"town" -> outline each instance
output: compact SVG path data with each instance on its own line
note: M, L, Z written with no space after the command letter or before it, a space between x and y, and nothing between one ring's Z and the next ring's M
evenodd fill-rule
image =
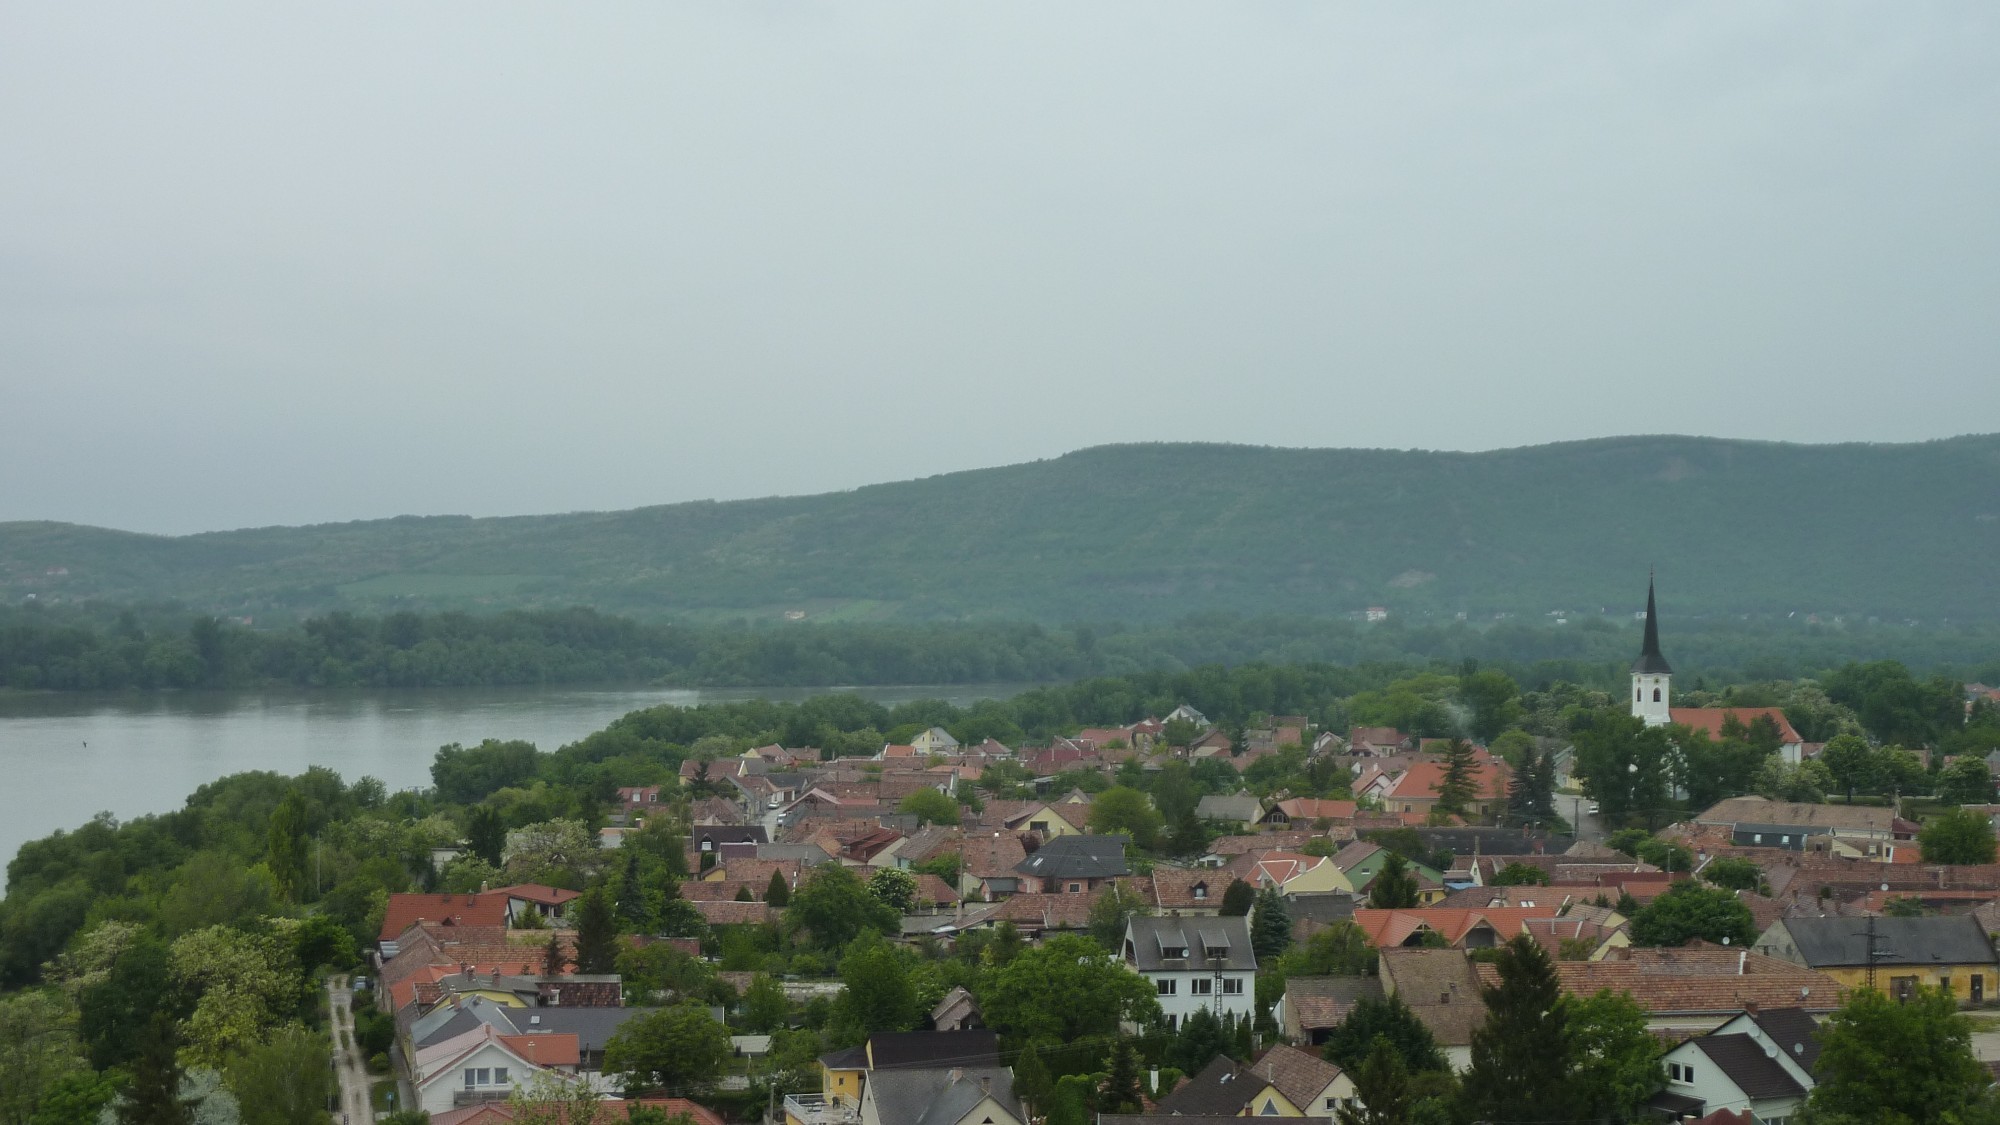
M1018 734L1042 698L873 731L855 701L643 711L553 756L516 743L444 748L421 795L316 774L227 778L173 817L94 825L29 846L11 866L7 914L10 1027L74 1040L76 1059L11 1064L34 1123L134 1120L310 1120L334 1103L348 1125L778 1121L788 1125L1074 1125L1266 1115L1347 1122L1649 1121L1928 1120L1993 1111L1998 1035L1974 1018L2000 988L2000 867L1994 856L2000 689L1917 681L1893 666L1850 666L1823 684L1677 693L1652 592L1627 700L1562 684L1526 693L1495 671L1417 674L1293 715L1244 706L1243 693L1282 697L1267 668L1228 673L1226 722L1190 703L1034 740ZM819 727L835 750L720 734L817 722L806 707L855 712ZM99 904L55 922L78 886Z

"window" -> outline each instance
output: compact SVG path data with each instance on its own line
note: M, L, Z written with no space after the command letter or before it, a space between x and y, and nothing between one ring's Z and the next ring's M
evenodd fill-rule
M509 1073L508 1068L502 1067L493 1069L493 1083L497 1085L503 1085L508 1084L509 1078Z
M1214 981L1204 978L1191 980L1191 993L1197 995L1211 995Z
M477 1083L475 1077L476 1071L470 1067L464 1070L464 1087L471 1090Z
M1205 883L1197 883L1192 889L1192 898L1197 901L1205 900L1207 896L1207 887Z
M1173 979L1161 979L1156 982L1158 996L1171 996L1177 994L1177 981Z
M1046 835L1048 831L1048 822L1044 820L1039 820L1030 822L1030 827L1032 832L1038 833Z
M1227 978L1222 981L1222 992L1226 995L1242 995L1244 981L1239 978Z
M1333 1097L1324 1098L1325 1104L1324 1108L1329 1111L1334 1111L1338 1109L1340 1105L1341 1099Z
M1634 703L1642 702L1642 690L1635 686L1634 699Z
M1661 690L1656 687L1653 692L1652 697L1652 702L1660 702L1662 698Z
M1082 883L1072 882L1067 884L1067 889L1068 893L1077 893L1082 892L1083 888Z

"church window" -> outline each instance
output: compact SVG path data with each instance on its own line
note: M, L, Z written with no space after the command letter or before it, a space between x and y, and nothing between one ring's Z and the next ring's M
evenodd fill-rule
M1653 702L1660 702L1662 697L1660 688L1655 688L1653 692L1652 699Z
M1643 692L1639 687L1635 686L1634 701L1636 703L1643 701Z

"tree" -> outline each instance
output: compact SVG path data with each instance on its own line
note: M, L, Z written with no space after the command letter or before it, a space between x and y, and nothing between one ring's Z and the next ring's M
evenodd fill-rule
M138 1056L153 1013L164 1012L174 1019L179 1014L171 1008L173 990L168 948L148 932L134 934L101 979L85 982L79 993L79 1031L93 1069L107 1070L128 1064Z
M1981 758L1969 755L1956 757L1940 772L1937 793L1939 800L1954 804L1991 804L1995 799L1995 786L1991 771Z
M1626 994L1602 990L1586 999L1568 995L1562 1000L1567 1012L1571 1072L1568 1087L1573 1098L1572 1107L1579 1116L1601 1121L1630 1121L1642 1118L1641 1108L1663 1085L1660 1043L1647 1028L1647 1014Z
M1275 886L1267 886L1258 892L1250 926L1252 947L1260 962L1267 962L1280 956L1291 944L1291 923L1287 909Z
M869 893L884 904L895 910L898 916L914 912L917 906L917 880L909 872L894 868L884 867L871 876L867 885Z
M686 1002L626 1021L605 1045L604 1070L620 1077L628 1094L660 1088L678 1091L703 1088L721 1073L732 1049L728 1029L701 1004Z
M466 816L467 848L471 855L496 868L500 866L506 842L506 825L499 812L490 806L476 805L469 809Z
M1509 864L1495 875L1491 882L1492 886L1547 885L1552 881L1549 873L1540 867L1514 862Z
M1844 790L1850 804L1857 789L1872 789L1879 778L1877 752L1861 737L1851 734L1840 734L1829 740L1816 759L1828 770L1834 782Z
M1674 883L1640 910L1631 922L1630 933L1634 944L1642 946L1679 946L1694 938L1721 944L1725 939L1744 948L1753 944L1757 935L1754 919L1749 909L1729 891L1688 880Z
M789 903L790 889L781 871L774 869L766 889L764 900L768 906L783 908Z
M805 930L815 948L824 951L843 949L865 930L874 930L883 934L894 933L900 927L900 914L868 892L867 885L841 865L829 863L819 866L791 893L786 922L795 930Z
M1647 727L1642 719L1613 709L1578 717L1573 734L1576 748L1575 773L1583 780L1586 791L1599 802L1604 823L1616 825L1640 817L1650 826L1660 823L1665 814L1669 765L1673 758L1665 727Z
M1430 1031L1398 995L1379 999L1366 997L1356 1002L1345 1018L1329 1034L1323 1048L1323 1057L1349 1071L1358 1068L1379 1039L1389 1042L1410 1071L1440 1071L1448 1069L1447 1059Z
M1137 846L1149 850L1153 847L1163 819L1144 792L1124 786L1114 786L1099 794L1091 804L1090 825L1094 832L1105 835L1124 834Z
M1444 747L1444 773L1438 784L1435 809L1440 812L1464 815L1471 801L1477 796L1476 781L1476 764L1473 745L1463 738L1453 738Z
M1995 836L1988 816L1965 808L1953 808L1939 815L1926 824L1919 834L1923 863L1957 865L1994 863L1996 851Z
M173 1018L165 1012L154 1012L137 1038L137 1053L132 1062L129 1082L116 1107L116 1118L120 1125L193 1125L193 1103L181 1096L183 1073L177 1058L178 1039Z
M555 886L576 887L594 877L606 857L599 849L594 835L577 819L558 818L528 825L509 834L504 854L504 868L509 878L524 882L537 882Z
M559 934L552 929L544 949L543 972L546 977L558 977L564 975L569 963L562 947Z
M927 998L919 994L913 975L912 954L888 943L881 935L870 931L858 936L842 957L838 971L844 987L835 1004L834 1024L842 1034L835 1037L859 1042L873 1032L912 1030L929 1010Z
M1220 916L1231 917L1247 916L1255 902L1257 892L1249 883L1239 878L1233 878L1223 894L1219 909Z
M1194 815L1200 796L1197 785L1187 764L1180 761L1171 761L1163 766L1150 787L1152 801L1164 822L1177 825Z
M622 869L616 881L615 913L621 927L631 932L646 932L651 929L657 911L653 895L646 886L640 863L640 852L636 849L627 849L625 853Z
M1218 1055L1233 1053L1234 1035L1209 1007L1200 1007L1183 1019L1167 1050L1164 1061L1181 1072L1190 1075L1198 1073Z
M1410 1075L1401 1053L1387 1037L1378 1037L1371 1044L1361 1064L1352 1072L1356 1097L1340 1108L1336 1118L1338 1125L1407 1125L1412 1098L1409 1081Z
M67 1075L87 1069L72 1026L70 1009L62 993L51 990L21 992L0 997L0 1125L26 1125L46 1092Z
M755 1032L769 1033L786 1026L790 1017L790 1004L781 985L767 973L757 973L753 977L743 996L744 1023Z
M577 904L574 949L575 971L580 974L608 974L614 972L618 955L618 930L613 906L603 888L599 886L586 891Z
M1286 976L1314 976L1335 975L1348 976L1371 975L1377 970L1378 955L1368 941L1366 932L1350 921L1337 921L1313 933L1301 947L1287 952L1279 958L1277 970Z
M183 935L172 944L168 954L172 979L185 996L196 997L192 1010L180 1027L182 1057L189 1065L218 1069L235 1054L263 1040L298 1009L304 997L303 980L291 944L276 931L253 934L220 924Z
M1116 1040L1109 1061L1110 1065L1098 1098L1098 1113L1105 1114L1139 1113L1142 1108L1138 1060L1130 1039L1122 1036Z
M41 1095L38 1107L29 1121L34 1125L97 1125L105 1108L111 1105L122 1087L123 1075L117 1071L101 1074L85 1069L73 1071L52 1083Z
M1026 949L988 975L980 1001L987 1023L1003 1034L1048 1045L1116 1035L1121 1022L1145 1025L1159 1014L1155 988L1089 939L1071 934L1056 934L1037 947Z
M1053 1090L1053 1083L1036 1047L1031 1042L1019 1055L1013 1067L1014 1089L1017 1094L1026 1104L1032 1113L1045 1113L1048 1099Z
M1569 1079L1569 1017L1550 958L1536 941L1521 934L1505 943L1495 964L1499 977L1498 984L1481 988L1487 1011L1485 1022L1472 1034L1471 1067L1464 1081L1465 1104L1473 1117L1491 1122L1565 1120L1574 1117Z
M1522 734L1525 744L1519 751L1519 762L1515 765L1509 781L1509 816L1514 822L1524 824L1545 824L1555 819L1554 794L1554 765L1552 756L1538 751L1532 739Z
M1408 909L1417 906L1419 889L1416 877L1400 854L1391 851L1369 886L1368 894L1370 907L1377 909Z
M1712 860L1701 869L1702 878L1718 886L1735 891L1755 891L1763 882L1763 870L1752 861L1734 857L1725 857Z
M959 805L953 799L934 789L924 788L912 792L899 803L898 810L901 814L917 816L922 824L957 825L960 819Z
M307 837L310 827L305 797L295 788L288 790L270 817L267 826L266 862L281 897L290 902L300 902L307 871Z
M1919 986L1907 1000L1900 1003L1872 988L1847 992L1845 1003L1820 1027L1821 1052L1814 1072L1819 1081L1809 1103L1813 1112L1886 1125L1905 1125L1952 1120L1949 1115L1974 1107L1989 1081L1971 1047L1971 1022L1957 1011L1957 1001L1949 991Z
M334 1089L330 1049L325 1038L296 1025L283 1027L263 1042L250 1046L230 1061L225 1070L225 1083L238 1100L244 1125L321 1125L326 1119L325 1107Z
M1153 909L1142 897L1123 885L1114 882L1091 904L1089 929L1092 937L1107 950L1117 951L1131 917L1151 915Z
M1514 680L1502 672L1494 670L1469 670L1459 678L1457 693L1460 700L1472 710L1471 734L1483 742L1489 743L1520 718L1521 710L1517 700L1519 689Z

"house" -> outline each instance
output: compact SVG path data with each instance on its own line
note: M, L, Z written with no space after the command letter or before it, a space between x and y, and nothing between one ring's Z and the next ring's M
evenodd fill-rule
M977 1029L983 1027L983 1021L977 1001L964 986L954 986L933 1009L929 1018L932 1028L939 1031L957 1031Z
M1391 812L1429 814L1435 810L1446 773L1446 765L1440 762L1416 762L1396 778L1381 798L1384 808ZM1463 811L1469 818L1496 815L1506 808L1509 772L1504 762L1491 759L1476 760L1471 768L1472 795Z
M1154 867L1150 881L1155 912L1165 916L1214 916L1219 914L1222 897L1235 876L1206 868L1177 868L1161 864Z
M860 1109L860 1125L1024 1125L1028 1117L1012 1089L1012 1070L1007 1066L969 1067L950 1066L883 1070L873 1073L864 1087Z
M1694 824L1728 828L1734 846L1826 850L1850 858L1892 859L1897 841L1914 839L1917 825L1899 819L1892 809L1867 806L1830 805L1774 801L1759 796L1724 799L1697 816Z
M1029 893L1084 893L1092 891L1107 881L1131 873L1125 858L1126 837L1122 835L1066 835L1050 840L1031 854L1027 854L1013 869L1020 878L1018 890Z
M1984 927L1975 916L1962 914L1908 918L1886 917L1784 918L1773 924L1756 942L1757 952L1825 973L1847 988L1878 987L1901 999L1917 984L1948 988L1967 1003L1982 1004L2000 981L2000 960Z
M661 802L661 786L656 785L641 787L622 787L617 790L617 802L621 810L629 812L646 810L658 806Z
M1129 919L1122 946L1123 962L1151 982L1170 1027L1177 1027L1197 1010L1208 1008L1219 1018L1233 1015L1245 1021L1254 1017L1256 960L1251 944L1247 917L1171 918L1136 916Z
M956 752L960 747L959 741L941 727L934 726L912 738L910 745L919 755L948 754Z
M1365 842L1355 842L1344 847L1331 858L1331 863L1345 875L1355 894L1363 896L1392 853L1379 845ZM1432 867L1406 861L1407 869L1417 877L1419 885L1418 905L1429 906L1441 902L1447 892L1443 880L1443 873Z
M990 835L969 835L960 842L961 867L959 891L967 899L977 898L989 901L1015 893L1019 889L1020 877L1015 868L1024 860L1026 852L1020 838L1012 833L994 833Z
M514 1006L477 995L465 995L442 1004L410 1023L406 1039L419 1051L487 1024L502 1034L537 1037L573 1035L582 1073L600 1072L606 1042L628 1021L657 1012L659 1008L615 1006L583 1007ZM547 1058L537 1049L536 1058Z
M489 893L503 894L508 897L506 923L512 927L532 908L544 919L560 922L566 920L569 906L582 896L580 892L538 884L520 884L497 889Z
M1802 1008L1745 1011L1708 1034L1686 1040L1663 1056L1668 1082L1654 1106L1674 1113L1697 1114L1726 1110L1750 1114L1756 1122L1783 1122L1799 1109L1815 1084L1812 1072L1818 1058L1817 1021Z
M1348 754L1373 757L1399 753L1414 746L1414 739L1392 727L1351 727L1347 737Z
M394 958L399 952L399 937L413 925L427 922L449 927L504 927L510 916L510 897L507 893L490 891L476 894L393 893L389 895L383 922L378 935L378 952L382 961Z
M1168 713L1162 721L1163 725L1168 722L1183 721L1193 724L1198 729L1205 730L1213 725L1202 712L1187 704L1181 704L1172 711Z
M1299 1118L1310 1116L1330 1117L1355 1096L1353 1081L1336 1065L1296 1046L1275 1044L1247 1065L1240 1065L1226 1055L1218 1055L1207 1067L1158 1102L1158 1111L1170 1120L1249 1116Z
M1668 710L1671 723L1706 734L1710 739L1719 740L1725 737L1725 732L1733 727L1749 728L1760 719L1770 721L1778 735L1780 755L1787 764L1798 765L1804 758L1804 739L1793 727L1780 708L1772 707L1738 707L1704 708L1672 707Z
M1201 797L1196 808L1196 816L1203 820L1246 825L1255 825L1264 816L1261 801L1255 796L1244 792L1231 795L1211 794Z
M648 1096L635 1098L599 1101L596 1105L597 1120L605 1125L624 1121L633 1109L657 1109L670 1119L685 1114L694 1125L726 1125L722 1116L711 1109L685 1098ZM431 1125L514 1125L521 1111L507 1101L481 1103L431 1116Z
M1462 950L1387 948L1380 953L1379 973L1384 995L1397 996L1430 1031L1454 1071L1462 1072L1470 1068L1472 1033L1484 1022L1486 1011L1475 963Z
M1259 889L1275 886L1281 895L1304 894L1352 893L1353 887L1346 874L1333 864L1330 858L1276 849L1246 852L1225 865L1225 869Z
M1714 1030L1747 1008L1799 1007L1815 1015L1829 1014L1840 1005L1841 984L1830 975L1744 949L1725 947L1696 940L1677 948L1633 948L1599 961L1559 961L1554 965L1563 990L1574 997L1589 997L1601 990L1628 993L1646 1014L1648 1029L1678 1038ZM1480 967L1482 979L1497 981L1497 975L1490 965Z
M1278 827L1289 827L1295 824L1309 826L1322 821L1332 824L1342 824L1351 822L1357 810L1357 802L1350 800L1338 800L1311 798L1290 798L1279 802L1264 815L1262 823Z
M1233 741L1219 728L1211 728L1190 742L1188 749L1188 757L1193 759L1231 755L1234 750Z
M487 1023L479 1027L415 1052L409 1075L418 1095L416 1108L434 1114L485 1101L503 1101L533 1084L538 1076L546 1074L562 1082L576 1081L579 1059L576 1035L506 1035Z
M1290 977L1285 983L1283 1034L1291 1043L1315 1046L1323 1044L1333 1029L1344 1021L1361 999L1383 999L1384 993L1380 978L1372 976L1328 976L1324 977Z
M997 1035L987 1030L874 1033L864 1044L821 1056L821 1090L784 1097L785 1125L1023 1125L1027 1118L1012 1090L1011 1071L1000 1062Z
M1554 918L1558 913L1555 899L1544 906L1517 907L1474 910L1438 907L1413 909L1355 909L1353 920L1375 948L1407 947L1494 948L1524 931L1524 923L1533 918Z

